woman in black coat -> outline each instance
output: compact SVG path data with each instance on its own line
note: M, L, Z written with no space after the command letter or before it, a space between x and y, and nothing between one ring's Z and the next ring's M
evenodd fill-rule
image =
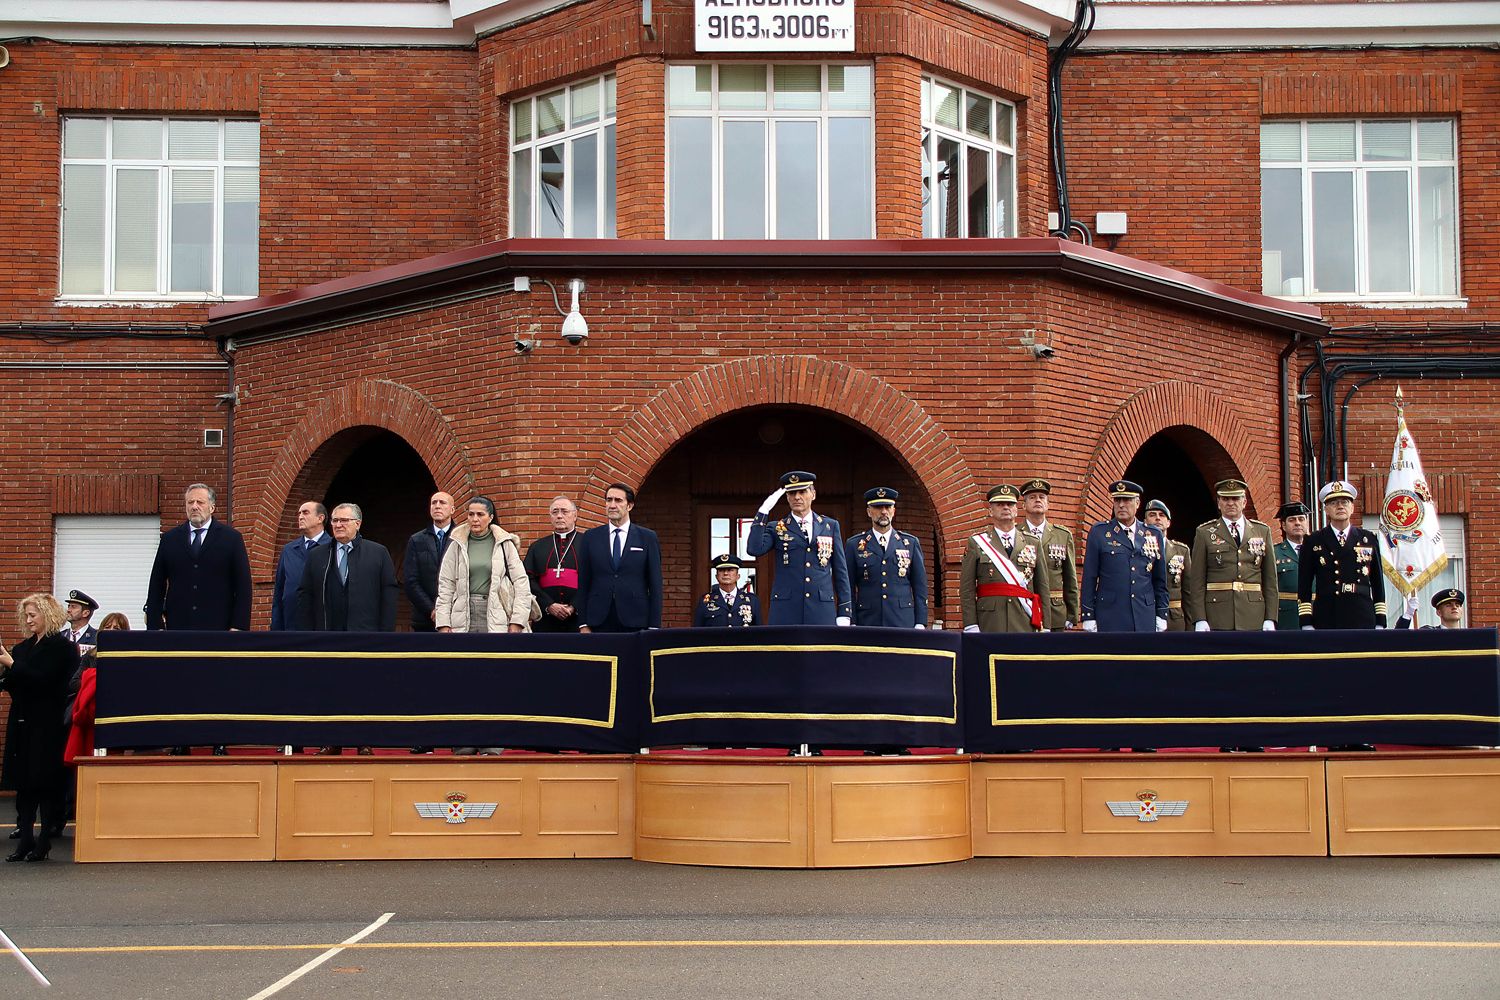
M62 606L51 594L31 594L19 603L21 623L30 636L10 650L0 644L0 688L10 693L11 701L3 759L0 763L0 789L16 791L18 843L15 851L5 859L9 862L46 860L51 844L49 833L58 817L62 804L60 792L67 777L63 757L66 732L63 718L69 681L78 667L78 648L60 633L66 620ZM40 839L33 834L39 808L42 822Z

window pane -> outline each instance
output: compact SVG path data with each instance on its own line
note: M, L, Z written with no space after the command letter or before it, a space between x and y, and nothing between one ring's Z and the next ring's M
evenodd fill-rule
M999 143L1014 147L1014 109L1011 105L1001 102L996 102L995 108L997 118L996 139Z
M828 66L829 110L870 110L872 106L872 68L867 65Z
M163 154L162 141L162 120L116 119L112 122L113 144L112 155L117 159L145 159L160 160Z
M537 132L538 136L546 136L562 131L565 126L565 90L559 90L536 98Z
M1419 295L1454 295L1458 294L1456 261L1457 245L1457 222L1455 214L1454 171L1452 167L1423 167L1418 171L1419 203Z
M158 171L154 169L123 169L115 172L115 290L127 292L157 292L159 210Z
M1299 296L1305 294L1306 285L1303 258L1304 234L1302 212L1302 170L1281 168L1261 171L1262 187L1261 213L1263 257L1263 294L1278 296Z
M709 239L712 235L712 166L711 151L712 120L707 118L671 118L669 122L669 169L670 237L677 239Z
M1362 153L1365 160L1411 160L1411 125L1409 121L1402 121L1384 121L1364 122L1363 127L1363 142Z
M598 136L595 132L572 141L572 160L574 175L572 181L573 213L573 236L577 238L594 238L598 236L599 195L598 190Z
M565 185L564 144L557 143L538 150L537 223L536 235L543 238L564 236L566 232L564 195Z
M981 96L965 92L965 131L973 135L988 139L993 138L992 119L993 102Z
M828 121L829 231L830 239L865 239L871 236L873 196L872 185L873 157L871 120L867 118L832 118Z
M727 239L765 239L765 184L765 154L766 134L765 123L758 121L725 121L723 125L722 175L723 237Z
M1355 124L1351 122L1308 122L1307 127L1308 159L1316 161L1346 161L1354 159L1355 145Z
M105 186L106 168L102 165L68 165L63 168L62 217L62 270L61 291L65 294L102 294L105 290L104 284ZM102 143L102 122L99 137Z
M604 203L602 211L603 226L602 237L613 239L616 235L616 126L610 124L604 131Z
M775 169L776 191L776 222L775 239L814 239L818 237L819 213L818 188L818 124L814 121L784 121L776 123L776 160Z
M1366 175L1366 226L1369 249L1369 291L1373 293L1409 293L1413 290L1411 250L1409 174L1404 170L1369 171Z
M532 102L529 98L517 101L512 106L512 143L523 143L529 141L532 137L532 115L533 107Z
M217 160L219 153L219 123L215 121L187 120L173 120L168 123L168 158L176 160Z
M934 157L934 141L932 129L924 129L921 153L922 184L921 189L922 202L923 234L924 238L933 238L939 235L936 225L934 207L934 195L938 172ZM924 80L924 94L928 82Z
M511 232L514 237L531 237L532 212L531 193L532 188L531 165L531 150L527 149L514 152L511 173L512 199Z
M1261 126L1261 160L1266 161L1297 161L1301 159L1301 122L1263 122Z
M760 110L766 108L766 66L759 64L726 64L719 67L719 106L723 109L741 109Z
M1312 180L1313 251L1313 293L1324 294L1355 291L1355 245L1352 171L1328 172L1313 173Z
M668 68L668 91L669 107L676 109L707 109L711 107L711 96L712 67L708 65L675 65Z
M91 119L69 118L63 122L63 140L64 158L91 158L100 159L105 156L106 122L102 119Z
M214 209L214 173L210 170L172 170L170 177L170 212L169 291L174 292L210 292L213 288Z
M995 224L995 236L1010 237L1015 235L1014 182L1013 173L1014 161L1013 157L1005 154L998 154L997 181L995 196L996 215Z
M935 120L937 124L957 129L959 125L959 91L942 84L934 82L933 87L936 107L935 114Z
M603 78L604 100L604 117L613 117L616 113L616 76L610 75Z
M225 160L259 163L259 143L260 127L257 121L231 121L224 123L225 144Z
M967 233L972 238L991 237L990 220L990 152L970 145L967 149Z
M934 218L935 236L953 239L962 236L961 219L958 202L958 180L960 172L959 158L961 147L957 141L940 137L937 146L937 174L934 204Z
M1452 121L1420 121L1417 126L1420 160L1454 160L1454 130Z
M599 117L600 87L598 80L576 86L571 89L572 105L571 122L574 126L597 121Z
M817 64L776 65L774 69L774 108L781 109L819 110L821 106L821 67Z
M227 296L254 296L258 291L259 168L225 168L224 172L223 265L223 294Z

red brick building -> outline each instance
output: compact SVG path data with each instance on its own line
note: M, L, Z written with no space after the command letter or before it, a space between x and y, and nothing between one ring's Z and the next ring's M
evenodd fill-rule
M229 23L226 8L207 0L188 8L126 2L110 25L77 18L5 24L0 113L6 144L0 175L0 403L5 410L0 599L55 588L121 586L113 607L137 619L153 530L180 520L182 488L201 479L220 490L219 512L247 534L262 625L277 555L303 499L361 502L368 533L400 553L433 488L494 497L504 527L536 538L553 494L572 494L597 524L605 485L619 478L641 489L635 517L663 537L668 624L686 625L710 555L790 467L819 472L819 509L861 528L863 490L882 483L902 490L898 522L925 541L939 620L957 617L956 566L990 484L1042 475L1054 483L1053 518L1075 528L1108 515L1107 482L1126 473L1173 506L1178 537L1212 514L1211 482L1241 476L1261 519L1343 463L1378 505L1400 380L1476 623L1499 619L1500 469L1492 328L1500 311L1500 28L1492 6L1466 3L1098 3L1095 29L1059 68L1067 186L1071 239L1058 239L1048 72L1077 12L1055 1L862 0L811 6L853 23L852 45L797 51L778 40L732 52L699 47L692 2L266 3L260 23ZM557 335L573 278L591 336L575 347Z

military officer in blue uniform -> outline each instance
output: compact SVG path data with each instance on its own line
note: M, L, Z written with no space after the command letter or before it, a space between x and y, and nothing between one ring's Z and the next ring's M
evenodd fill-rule
M1114 519L1093 525L1087 535L1083 576L1080 583L1082 621L1085 631L1126 632L1159 632L1167 629L1169 604L1165 539L1161 531L1136 519L1143 487L1131 481L1119 480L1111 485Z
M742 564L731 554L717 556L710 565L716 575L717 585L704 595L695 608L693 627L718 627L741 628L760 624L759 604L756 595L737 586Z
M774 552L774 574L769 613L769 625L850 625L851 607L850 588L841 529L837 521L814 513L811 507L816 497L815 474L794 470L780 477L780 488L769 495L758 510L747 538L747 552L755 557ZM784 495L792 512L784 518L771 522L768 515Z
M927 585L924 558L918 538L893 528L898 491L888 487L876 487L864 493L871 528L850 537L845 545L845 556L853 591L854 621L855 625L924 629L927 622Z

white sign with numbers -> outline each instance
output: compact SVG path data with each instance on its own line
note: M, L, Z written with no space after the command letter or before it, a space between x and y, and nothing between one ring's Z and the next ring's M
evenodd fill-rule
M821 52L854 50L854 0L695 0L696 49L701 52Z

